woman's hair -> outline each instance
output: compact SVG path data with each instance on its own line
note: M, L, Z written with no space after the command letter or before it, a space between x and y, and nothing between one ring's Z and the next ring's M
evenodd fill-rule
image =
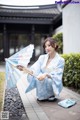
M51 46L56 49L54 50L57 51L58 47L59 46L55 43L57 43L57 41L51 37L47 37L44 42L43 45L44 50L45 48L45 44L48 40L49 41ZM57 45L55 45L55 44L56 44Z

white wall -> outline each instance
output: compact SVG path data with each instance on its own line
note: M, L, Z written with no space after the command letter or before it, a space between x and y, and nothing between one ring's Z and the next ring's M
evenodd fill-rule
M64 32L63 31L63 27L62 26L58 27L58 28L54 30L53 34L56 34Z
M80 51L80 4L68 4L67 6L63 8L63 14L62 12L63 17L62 15L63 19L63 52L66 53L74 53L72 52L77 53L79 53Z

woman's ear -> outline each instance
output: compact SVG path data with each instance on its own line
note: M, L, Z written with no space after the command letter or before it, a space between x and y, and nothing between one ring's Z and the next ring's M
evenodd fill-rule
M55 42L55 49L57 45Z
M59 49L58 48L58 44L56 42L55 44L55 50Z

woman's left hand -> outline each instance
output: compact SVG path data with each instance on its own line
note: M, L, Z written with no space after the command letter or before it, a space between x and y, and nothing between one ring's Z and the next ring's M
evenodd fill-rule
M37 79L41 81L44 80L47 76L47 74L45 73L43 74L42 74L38 76L37 75Z

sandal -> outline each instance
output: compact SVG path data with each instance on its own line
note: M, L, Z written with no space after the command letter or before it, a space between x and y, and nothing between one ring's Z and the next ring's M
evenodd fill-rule
M55 101L57 98L54 97L56 96L52 96L48 98L48 101L51 102Z
M49 100L47 99L39 100L37 97L37 101L41 102L45 102Z

